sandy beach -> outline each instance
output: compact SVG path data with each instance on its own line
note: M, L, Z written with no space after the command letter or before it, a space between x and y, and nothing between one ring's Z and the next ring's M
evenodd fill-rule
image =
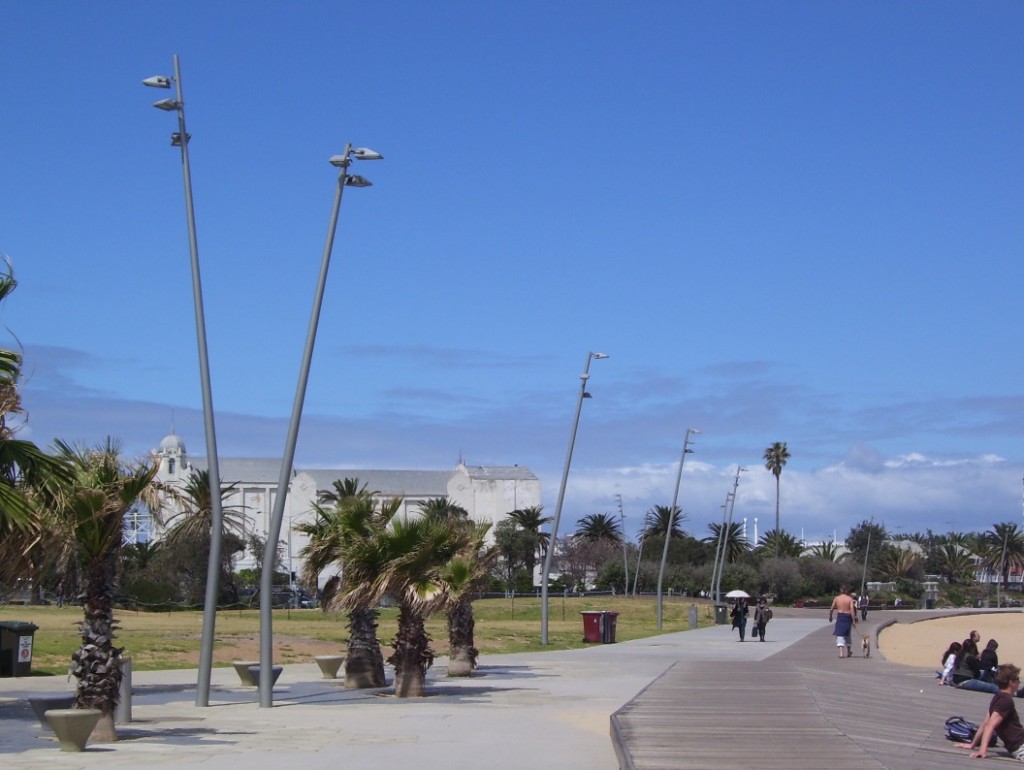
M972 629L977 629L981 636L979 647L983 648L989 639L996 639L999 644L997 651L1000 663L1013 663L1024 668L1024 613L1016 611L965 615L914 622L899 622L884 629L877 641L879 648L886 658L895 663L939 669L941 656L952 642L965 640Z

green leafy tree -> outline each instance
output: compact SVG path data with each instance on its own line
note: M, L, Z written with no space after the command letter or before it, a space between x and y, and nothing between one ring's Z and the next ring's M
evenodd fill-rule
M889 537L883 524L865 520L851 528L850 532L845 541L846 546L849 552L848 559L853 563L858 565L863 569L867 557L867 574L869 580L880 571L878 567L883 548Z

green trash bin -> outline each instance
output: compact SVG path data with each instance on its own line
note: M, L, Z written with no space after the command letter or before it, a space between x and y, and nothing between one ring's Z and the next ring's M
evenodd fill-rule
M17 621L0 621L0 677L18 677L31 675L31 665L34 634L38 627L34 623Z

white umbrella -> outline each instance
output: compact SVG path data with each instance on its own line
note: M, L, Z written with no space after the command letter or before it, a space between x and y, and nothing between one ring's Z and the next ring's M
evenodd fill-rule
M740 590L734 590L729 592L725 595L727 599L750 598L750 596L747 592Z

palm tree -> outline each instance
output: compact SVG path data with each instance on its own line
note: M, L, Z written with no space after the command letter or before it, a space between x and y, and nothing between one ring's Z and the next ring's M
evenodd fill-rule
M166 490L170 499L179 511L167 519L168 528L166 538L169 543L186 542L209 542L213 525L213 510L209 470L194 470L181 488L171 487ZM245 531L245 520L242 506L222 506L223 526L225 531L241 537ZM222 502L232 495L238 486L237 482L228 484L221 484L220 497Z
M128 463L121 459L118 445L109 437L105 443L91 449L74 448L62 442L57 442L58 454L72 467L74 476L63 491L59 509L60 519L81 570L83 621L80 625L82 645L72 656L71 675L78 679L75 708L98 708L103 714L93 734L93 741L116 740L113 713L118 700L122 676L120 657L123 650L114 646L116 623L113 612L124 527L125 513L142 499L154 510L158 510L159 500L154 482L158 466L144 462Z
M302 578L307 585L316 585L321 572L333 565L341 567L344 576L349 578L346 550L353 542L373 541L403 504L400 497L384 500L378 505L368 493L357 492L350 496L338 496L332 506L314 504L315 521L297 524L295 529L309 536L309 543L300 552L305 559ZM376 633L379 615L376 603L344 602L348 582L335 575L324 587L321 604L322 611L344 608L347 612L349 636L344 666L346 688L354 689L383 687L386 683L383 657ZM383 569L385 564L379 557L376 562L364 565L364 570ZM368 551L363 558L370 559L371 555Z
M829 541L816 544L811 547L811 554L812 556L834 562L839 560L840 556L838 543L834 540Z
M920 561L920 554L909 547L905 548L891 545L887 545L882 548L879 564L879 568L886 577L893 580L897 578L908 579L912 577Z
M366 496L372 497L381 493L368 491L365 483L360 485L358 478L346 478L335 480L332 485L334 490L323 490L318 493L318 502L322 504L336 504L343 499Z
M465 528L451 526L448 522L422 518L407 520L392 516L387 527L367 533L367 537L353 539L344 543L343 552L346 567L343 578L341 606L348 608L359 606L374 606L386 597L391 597L399 603L398 628L393 643L394 653L387 660L395 667L395 694L399 697L418 697L423 696L426 672L435 659L425 627L426 618L447 602L447 586L442 577L443 567L465 550L470 540Z
M622 539L622 533L619 522L612 515L605 513L587 515L577 522L578 526L575 536L590 541L605 541L621 545Z
M951 539L939 545L938 556L940 574L951 583L973 583L974 565L971 553L958 540Z
M758 545L766 555L770 555L775 558L798 558L802 555L804 547L800 540L793 535L784 531L772 530L763 534L760 539Z
M763 457L765 461L765 467L775 476L776 484L776 499L775 530L780 531L780 478L783 469L790 457L786 442L776 442L765 449Z
M542 516L542 506L533 506L514 510L508 514L509 518L533 538L536 544L532 552L526 555L525 566L532 577L537 561L538 555L542 556L546 554L550 537L549 533L540 531L542 526L552 521L552 517Z
M182 546L197 557L193 560L183 560L179 565L180 574L186 576L185 582L192 587L188 592L193 601L203 590L206 582L214 521L209 470L192 471L182 487L163 484L162 489L169 503L176 511L166 522L168 527L165 540L167 546ZM234 554L244 549L245 519L243 507L224 505L224 501L235 492L238 483L221 484L219 490L222 514L221 531L224 537L218 583L220 587L219 602L237 603L239 599L233 571Z
M723 563L732 563L736 561L750 549L746 539L742 537L741 523L734 522L729 524L725 531L725 536L722 549L724 552ZM724 526L719 523L709 523L708 528L711 533L708 537L703 538L703 542L710 544L718 544Z
M434 519L455 519L468 520L469 514L465 508L456 504L446 497L437 497L425 500L420 506L421 515L425 518Z
M449 643L448 676L469 676L476 667L478 655L474 637L475 621L472 606L472 599L486 584L499 554L497 546L485 542L490 523L471 525L471 535L467 548L442 567L441 578L447 586L447 600L445 608L448 627Z
M16 351L0 348L0 534L6 533L3 540L15 529L25 533L30 530L34 517L34 503L27 498L26 489L33 488L37 498L52 490L52 483L70 480L69 472L61 459L48 454L29 441L15 439L16 429L7 420L23 413L19 390L22 367L22 355ZM0 303L12 293L17 284L8 262L5 270L0 273Z
M1004 591L1008 589L1010 571L1019 571L1024 565L1024 533L1016 523L1005 522L994 524L990 530L984 533L981 540L983 565L1001 577Z
M640 534L643 539L656 538L663 538L668 530L671 539L677 539L683 537L685 533L679 525L687 517L677 505L674 509L670 506L656 505L645 513L644 527Z

